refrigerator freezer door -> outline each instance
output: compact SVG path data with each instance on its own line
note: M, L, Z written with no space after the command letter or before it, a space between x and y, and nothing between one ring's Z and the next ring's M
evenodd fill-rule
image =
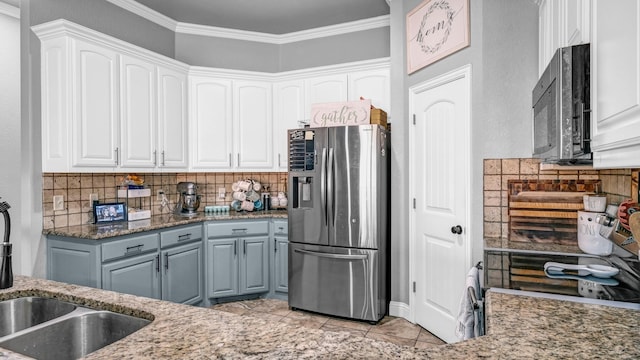
M293 241L314 244L328 244L327 186L326 182L328 154L326 127L317 129L298 129L289 131L289 158L290 170L288 176L288 216L289 238Z
M347 247L378 249L381 245L380 240L386 237L387 199L387 156L386 132L376 125L357 126L329 128L328 137L327 186L328 190L329 236L329 245Z
M290 243L289 252L289 303L291 307L332 315L372 321L379 321L386 312L386 303L380 290L378 268L378 250L350 249Z

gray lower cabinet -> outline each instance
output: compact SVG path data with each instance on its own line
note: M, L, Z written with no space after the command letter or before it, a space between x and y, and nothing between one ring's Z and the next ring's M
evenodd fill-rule
M277 220L273 220L273 251L274 257L272 274L273 292L274 297L282 298L286 298L288 291L288 247L289 243L288 238L287 221Z
M101 240L95 240L50 236L47 241L48 261L48 279L59 281L181 303L194 304L204 299L202 225L174 227L167 230L146 232L142 235L124 236Z
M259 220L255 221L245 221L211 222L206 225L207 243L206 242L207 296L212 299L225 297L268 292L270 288L269 283L269 242L268 221Z
M108 264L102 265L102 277L103 289L140 296L159 299L161 297L160 274L158 270L159 256L156 252L107 263Z

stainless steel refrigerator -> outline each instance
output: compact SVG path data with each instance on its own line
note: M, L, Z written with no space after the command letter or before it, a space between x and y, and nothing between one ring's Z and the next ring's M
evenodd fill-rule
M289 243L288 263L289 307L333 315L376 322L387 313L390 287L389 282L389 133L378 125L353 126L297 129L288 131L289 155L288 194L289 201L288 210Z

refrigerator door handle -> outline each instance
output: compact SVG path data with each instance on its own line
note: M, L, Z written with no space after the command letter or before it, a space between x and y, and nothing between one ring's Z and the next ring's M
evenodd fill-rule
M335 225L335 192L334 185L335 187L334 178L334 149L330 147L328 155L328 164L327 187L328 208L327 212L331 215L330 221Z
M323 215L325 226L327 223L327 208L326 199L327 195L326 182L327 178L326 169L327 151L326 148L323 148L321 158L321 178L320 180L321 204Z
M364 260L368 259L368 255L347 255L339 254L325 253L306 250L300 249L294 249L294 252L320 257L327 258L335 259L354 260Z

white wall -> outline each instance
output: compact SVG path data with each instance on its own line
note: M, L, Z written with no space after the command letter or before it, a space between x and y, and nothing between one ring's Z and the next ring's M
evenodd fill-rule
M526 157L531 155L531 119L530 92L537 76L537 7L532 0L470 0L470 46L411 74L406 74L406 47L405 22L406 14L420 4L423 0L394 0L390 2L391 16L391 71L392 81L391 102L395 113L392 122L392 187L394 194L392 202L392 301L401 304L408 304L410 295L409 284L409 243L411 234L408 233L410 210L410 201L408 191L408 135L409 131L408 88L468 64L472 66L471 180L471 214L469 239L472 243L473 261L482 260L483 244L483 199L482 190L483 158Z
M10 205L9 213L12 221L11 234L10 240L14 245L13 253L20 254L21 211L22 205L20 190L21 186L21 158L18 151L21 147L20 88L20 30L19 9L0 1L0 128L0 197ZM21 265L20 256L13 256L14 269L19 269ZM4 222L0 219L0 233L2 237L5 231Z

